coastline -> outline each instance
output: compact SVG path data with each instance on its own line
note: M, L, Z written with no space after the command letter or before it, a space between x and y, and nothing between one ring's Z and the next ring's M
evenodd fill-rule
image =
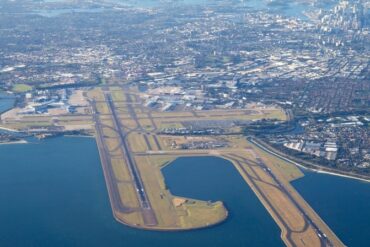
M64 137L73 138L90 138L95 139L95 136L93 135L80 135L76 134L78 135L68 134L67 135L63 135Z
M247 140L263 150L275 156L299 167L300 168L311 171L319 173L321 173L336 176L352 179L358 180L364 182L370 183L370 179L363 178L348 174L343 174L343 173L339 171L335 171L331 169L329 171L324 169L329 169L327 168L322 167L322 168L317 166L316 168L307 167L281 155L273 151L261 144L257 142L252 138L247 136Z
M20 131L13 129L8 128L0 126L0 130L2 130L12 132L19 133Z
M365 182L370 183L370 180L365 179L356 177L354 176L347 175L333 172L331 172L323 170L316 169L312 169L314 172L319 173L331 175L337 176L345 178L353 179Z
M20 140L18 141L3 142L0 142L0 145L6 145L21 144L28 144L28 141L24 140Z

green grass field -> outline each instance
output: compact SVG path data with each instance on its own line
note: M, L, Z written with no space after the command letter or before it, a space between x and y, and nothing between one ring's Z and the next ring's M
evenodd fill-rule
M17 93L22 93L30 91L33 89L32 87L26 84L15 84L14 86L13 84L12 91L13 91Z

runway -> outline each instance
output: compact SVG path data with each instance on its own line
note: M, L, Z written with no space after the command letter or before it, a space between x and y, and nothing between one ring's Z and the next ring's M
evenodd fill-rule
M328 247L343 246L340 241L333 243L324 232L315 222L317 219L322 220L320 218L313 220L308 212L301 205L293 195L291 189L286 188L285 184L280 180L258 155L252 149L248 151L253 153L254 159L247 159L244 155L230 154L225 154L221 156L231 160L240 172L241 170L241 174L247 177L247 181L263 203L276 219L282 229L282 233L288 246L313 246L312 244L304 241L313 237L314 236L308 237L310 227L314 232L317 243L314 246ZM279 204L275 204L275 201L271 198L273 191L267 187L278 189L280 194L288 199L288 203L285 209ZM298 211L300 216L304 222L303 227L297 227L300 224L289 221L289 214L294 213L287 209L290 208ZM285 217L280 210L286 210ZM264 173L264 177L260 176ZM342 245L338 245L339 242Z
M140 209L134 209L141 211L145 225L149 226L153 226L157 225L157 220L154 212L151 206L147 195L145 191L145 187L141 179L140 174L136 166L135 161L132 156L130 149L127 142L127 133L125 132L119 119L111 95L108 93L105 94L107 104L112 117L113 127L114 130L117 134L120 140L120 148L123 154L123 158L131 175L133 184L135 188L138 199L140 203ZM104 135L99 117L95 106L94 116L98 138L102 144L100 144L102 151L104 160L107 160L108 165L104 166L106 171L105 171L108 188L111 199L115 208L125 213L129 211L129 209L123 205L117 187L117 183L114 178L112 168L109 164L111 154L104 145L104 138L102 138Z

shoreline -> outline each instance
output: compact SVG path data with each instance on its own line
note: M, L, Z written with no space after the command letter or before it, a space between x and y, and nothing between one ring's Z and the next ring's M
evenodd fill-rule
M358 180L363 182L370 183L370 180L365 179L343 174L332 172L316 169L312 169L313 171L317 173L326 174L330 175L337 176L345 178Z
M281 159L297 166L300 168L314 172L319 173L342 177L356 180L364 182L370 183L370 179L363 178L352 175L347 174L343 174L343 173L331 170L332 171L326 171L327 168L321 168L319 167L315 168L307 167L281 155L273 151L261 144L257 142L252 138L247 138L247 140L263 150Z
M16 133L20 133L20 131L13 129L8 128L0 126L0 130L12 132Z
M93 135L80 135L76 134L78 135L68 134L67 135L63 135L64 137L73 138L90 138L94 139L97 138Z
M243 166L239 161L231 156L223 156L221 157L231 162L258 198L280 229L281 233L280 237L287 246L293 246L297 245L292 235L294 227L288 223L289 216L283 216L282 215L279 210L279 203L271 199L271 194L258 184L258 180L262 177L255 178ZM281 180L272 175L274 180L280 188L289 188L283 190L288 193L293 206L306 217L305 220L312 220L309 222L314 222L314 225L319 231L324 230L329 239L335 243L333 246L346 246L341 241L325 222L299 194L288 180ZM250 168L253 174L256 174L254 168ZM291 211L287 210L288 215L289 215Z
M23 139L22 140L16 141L2 142L0 142L0 145L6 145L21 144L28 144L29 142Z

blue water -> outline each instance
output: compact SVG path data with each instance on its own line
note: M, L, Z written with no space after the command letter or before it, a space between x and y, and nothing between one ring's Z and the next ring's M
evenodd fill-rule
M216 157L189 157L177 159L174 163L163 170L166 179L166 183L173 194L197 199L214 201L219 200L223 201L229 210L230 214L229 220L220 227L210 230L213 234L210 240L208 235L204 236L201 231L199 235L203 240L204 246L284 246L280 238L280 230L253 192L230 162Z
M233 167L226 161L213 158L180 159L165 170L169 186L176 192L188 196L210 200L222 199L226 201L231 213L230 219L226 223L213 228L189 232L168 233L143 231L130 228L118 223L113 219L95 141L89 138L54 138L31 144L13 145L0 145L0 246L5 247L35 246L39 247L94 246L124 247L147 246L159 247L220 246L258 246L282 246L279 236L279 229Z
M298 18L304 20L308 20L304 13L304 12L319 8L326 10L333 8L337 1L319 2L314 6L304 2L292 0L276 0L272 1L264 0L233 0L229 1L207 0L110 0L110 2L119 4L123 6L127 6L139 8L161 8L170 6L185 5L211 5L220 4L221 7L224 4L231 4L235 6L247 7L253 10L261 10L285 16ZM34 13L47 17L55 17L62 14L81 13L98 13L107 10L103 8L71 8L65 9L60 9L35 10ZM44 2L69 2L65 0L44 0Z
M149 8L154 7L161 7L170 5L175 4L197 5L205 4L209 2L212 2L212 0L115 0L115 2L122 3L126 4L130 6L146 8L149 7Z
M147 0L111 0L111 2L121 4L125 6L141 8L150 8L165 7L169 5L180 4L197 5L201 4L205 4L208 0L179 0L175 1ZM79 13L100 13L112 9L99 8L66 8L44 9L37 9L32 12L45 17L56 17L60 15L66 14ZM51 0L45 1L46 2L69 2L64 0Z
M305 172L305 177L293 182L293 185L312 207L331 228L337 235L347 246L368 247L370 242L370 183L367 183L345 178L323 174L309 172Z
M112 247L151 247L228 246L283 246L279 236L281 232L256 197L229 162L221 159L209 157L198 158L180 158L164 169L167 184L174 194L206 200L223 200L231 213L228 221L216 227L197 231L172 233L144 231L130 228L118 223L113 219L95 141L90 138L60 138L35 141L30 144L0 145L0 247L50 247L86 246L93 247L107 246ZM308 173L305 178L295 181L294 185L320 215L348 246L363 246L370 241L369 235L370 229L370 185L357 181L313 173Z
M9 109L13 108L15 101L15 100L14 96L0 92L0 114L4 112L9 110Z
M328 10L334 7L334 5L338 3L338 1L332 1L322 2L318 1L314 6L304 1L288 0L272 0L274 1L266 0L244 0L244 5L251 8L255 10L260 10L269 11L277 14L286 16L291 17L295 17L304 20L309 19L305 16L304 12L320 8L324 10ZM281 4L275 4L279 2Z
M88 9L82 8L73 8L71 9L45 9L35 10L34 13L46 17L54 17L65 14L80 13L100 13L105 11L105 9L103 8L92 8Z

